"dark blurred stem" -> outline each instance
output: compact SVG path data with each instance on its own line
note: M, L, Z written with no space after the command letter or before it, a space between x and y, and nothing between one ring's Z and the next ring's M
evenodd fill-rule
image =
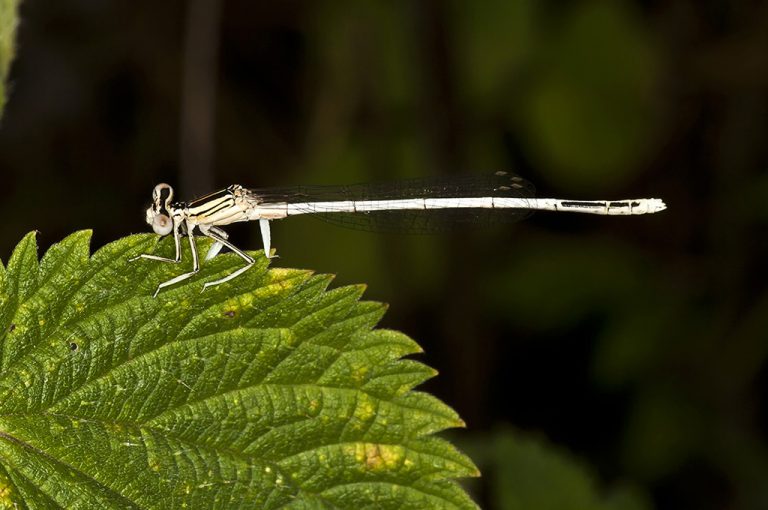
M188 0L185 28L181 114L180 167L179 187L183 196L191 197L212 191L214 185L212 167L214 147L214 126L216 103L216 89L218 73L218 59L221 0Z
M427 141L430 152L429 156L435 166L432 170L436 173L458 174L464 171L463 151L458 134L461 113L458 107L455 88L456 76L449 21L450 15L447 4L441 0L421 0L417 5L417 31L420 35L423 79L422 104L426 131L429 135Z
M480 267L473 253L468 253L467 246L471 239L458 234L451 237L445 251L448 255L447 274L452 275L452 288L445 291L446 300L440 305L442 316L441 337L444 341L448 358L446 371L452 374L453 394L456 398L455 405L464 419L473 426L485 425L480 421L488 415L482 410L487 409L489 359L493 356L490 347L492 343L487 335L477 333L482 330L471 322L479 316L476 298L476 279L479 271L469 272L466 267ZM417 33L419 37L423 88L421 96L429 158L433 166L432 173L460 174L464 172L466 163L461 131L464 118L456 87L456 62L453 48L450 3L439 0L420 0L416 5Z

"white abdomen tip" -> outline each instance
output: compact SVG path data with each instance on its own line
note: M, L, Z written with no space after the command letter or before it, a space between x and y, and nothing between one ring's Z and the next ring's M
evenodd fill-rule
M653 198L655 199L646 199L646 213L654 213L662 211L666 209L667 207L663 200Z

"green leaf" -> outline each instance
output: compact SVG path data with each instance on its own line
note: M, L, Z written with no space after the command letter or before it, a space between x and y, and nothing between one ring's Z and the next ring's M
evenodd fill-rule
M38 264L34 234L24 237L0 275L0 507L61 508L473 508L477 507L453 479L479 475L472 461L434 433L464 425L455 412L435 398L412 388L436 374L431 368L401 357L421 351L417 344L399 332L373 329L386 310L383 304L360 301L362 286L326 289L332 278L292 269L271 269L261 253L254 267L232 282L201 292L202 284L240 267L240 258L225 254L205 263L199 275L152 298L156 284L184 271L187 266L128 259L146 251L169 255L173 244L150 235L136 235L111 243L89 257L90 232L77 232L51 248Z
M18 24L18 6L21 0L0 0L0 117L2 114L6 99L6 88L8 72L15 53L15 35Z

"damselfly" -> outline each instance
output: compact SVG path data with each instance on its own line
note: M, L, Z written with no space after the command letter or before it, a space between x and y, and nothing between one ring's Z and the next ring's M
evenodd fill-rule
M254 258L228 241L228 236L220 227L236 222L259 221L265 257L270 257L270 221L297 215L309 214L330 222L368 230L430 232L444 230L458 224L494 221L516 221L536 210L576 212L603 215L635 215L659 212L667 208L661 199L640 199L609 201L592 201L534 198L534 187L522 178L501 171L492 175L449 179L417 179L393 183L260 189L248 189L235 185L189 202L174 202L173 188L167 184L158 184L153 191L153 202L146 212L146 221L160 237L174 234L175 258L168 258L150 254L143 254L130 260L145 259L176 263L181 261L181 238L187 235L192 253L192 270L159 284L154 296L164 288L189 278L199 271L200 263L195 243L195 234L205 235L214 241L204 260L212 259L225 246L244 260L245 265L223 278L205 283L203 289L227 282L242 274L254 264Z

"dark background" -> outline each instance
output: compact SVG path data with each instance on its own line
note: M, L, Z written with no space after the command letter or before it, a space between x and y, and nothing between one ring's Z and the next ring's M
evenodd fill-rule
M77 229L93 228L93 249L128 234L149 231L143 220L153 184L165 180L186 199L236 182L249 187L350 182L510 170L537 184L539 195L585 199L661 197L670 209L649 217L615 218L540 213L521 224L429 237L380 235L342 230L303 217L273 224L273 243L281 257L274 265L337 273L337 284L367 282L367 297L392 305L382 324L413 336L427 351L419 358L441 373L423 387L456 408L469 427L451 437L472 452L504 424L543 437L593 470L601 486L628 483L650 496L657 509L768 509L768 369L768 289L766 282L768 194L768 4L759 1L501 0L476 1L390 0L324 2L28 0L23 3L9 100L0 130L0 253L4 261L25 232L37 229L42 250ZM477 500L487 507L505 507L494 465L476 457L486 476L471 486ZM243 224L228 229L240 247L260 248L257 227Z

